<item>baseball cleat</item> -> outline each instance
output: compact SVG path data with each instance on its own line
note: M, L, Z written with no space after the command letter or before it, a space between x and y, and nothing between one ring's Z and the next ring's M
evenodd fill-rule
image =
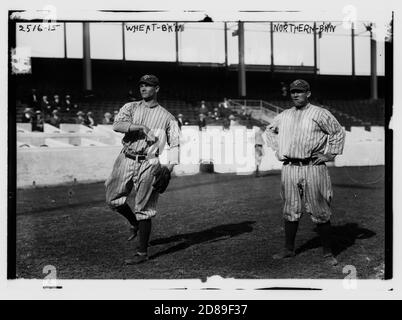
M332 255L334 254L326 254L325 256L324 254L325 263L331 266L336 266L338 263L337 259Z
M139 228L137 227L132 226L131 228L130 226L130 232L131 234L127 240L128 241L130 241L136 238L138 233Z
M290 258L295 256L295 254L294 250L284 249L282 251L273 255L272 257L274 260L278 260L286 258Z
M148 255L146 253L144 254L137 252L134 257L135 258L125 260L125 264L128 265L133 265L142 263L148 261L149 259Z

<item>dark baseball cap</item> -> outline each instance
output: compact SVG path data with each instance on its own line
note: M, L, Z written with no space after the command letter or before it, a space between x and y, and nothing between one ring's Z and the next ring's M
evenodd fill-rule
M151 74L148 74L141 77L138 84L139 84L143 83L148 84L152 86L158 86L159 84L159 80L156 76Z
M302 79L298 79L294 81L290 84L290 91L295 90L310 91L310 86L308 82Z

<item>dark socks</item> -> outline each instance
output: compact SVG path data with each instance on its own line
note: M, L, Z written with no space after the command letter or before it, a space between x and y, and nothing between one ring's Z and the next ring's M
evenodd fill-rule
M331 225L329 220L328 222L320 224L317 224L317 232L319 235L320 236L324 255L333 253L332 252L331 247Z
M151 232L151 225L152 227L151 219L146 219L148 220L140 220L139 223L139 249L138 251L142 253L146 253L148 248L148 244Z
M117 209L116 207L116 211L126 218L133 227L138 227L138 222L135 216L135 215L127 204L125 204L121 206L120 205Z
M291 250L289 251L294 251L295 243L295 239L298 227L299 222L297 221L285 221L285 241L286 239L285 245L286 249Z

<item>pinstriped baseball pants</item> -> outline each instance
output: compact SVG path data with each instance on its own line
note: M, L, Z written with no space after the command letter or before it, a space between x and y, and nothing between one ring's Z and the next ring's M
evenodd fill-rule
M105 182L106 192L106 202L113 210L126 203L136 215L137 220L143 220L153 218L156 214L156 206L159 194L152 186L155 178L153 174L160 165L157 158L141 161L137 161L128 158L121 152L115 161L111 175Z
M281 177L281 195L284 202L283 213L285 221L299 221L303 212L310 213L313 223L324 223L329 221L331 214L330 203L333 195L330 177L326 165L309 165L301 166L288 164L283 166Z

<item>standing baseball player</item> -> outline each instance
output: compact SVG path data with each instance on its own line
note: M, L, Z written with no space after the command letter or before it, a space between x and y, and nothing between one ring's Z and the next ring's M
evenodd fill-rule
M133 259L126 260L126 264L136 264L148 260L148 244L151 232L151 218L156 215L156 206L159 193L163 193L169 182L174 165L178 164L179 156L179 140L180 130L177 121L174 116L157 103L157 94L159 90L159 79L153 75L145 75L139 79L139 87L142 100L128 103L121 108L114 121L113 128L116 132L120 132L125 134L122 140L123 148L116 160L111 174L105 183L106 189L106 201L111 208L125 217L131 225L131 232L130 241L139 235L139 248ZM163 151L166 141L170 147L168 155L169 162L167 166L162 166L159 161L158 156Z
M334 160L335 156L342 153L344 145L345 133L342 127L332 114L328 110L308 103L311 95L309 83L304 80L296 80L290 84L290 92L294 107L286 110L279 114L267 128L265 135L270 145L276 152L278 159L283 162L281 181L281 193L284 204L283 210L285 235L286 240L284 249L272 257L276 260L295 256L295 239L300 219L304 211L310 214L313 222L317 225L317 230L321 240L325 261L332 265L336 265L337 261L331 250L330 219L331 213L330 204L333 193L329 174L325 163Z
M264 153L263 145L264 145L263 137L262 136L264 131L264 127L262 126L260 127L256 127L255 136L255 162L256 168L255 173L255 177L259 177L259 170Z

